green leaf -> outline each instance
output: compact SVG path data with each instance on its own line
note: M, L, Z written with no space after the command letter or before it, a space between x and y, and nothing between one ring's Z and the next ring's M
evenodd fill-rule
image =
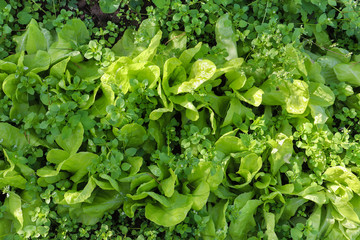
M96 186L96 184L92 177L91 177L83 190L78 191L70 190L64 193L64 200L66 203L67 204L75 204L84 202L90 197Z
M150 220L159 225L166 227L170 227L174 226L178 224L184 220L193 203L191 197L185 195L179 194L176 190L170 200L169 198L170 205L169 207L165 207L162 205L157 204L155 205L148 203L145 208L145 214L146 218Z
M219 239L223 239L224 235L218 236L217 233L226 230L228 226L225 215L227 208L228 204L228 200L221 200L213 206L212 207L210 203L208 210L210 218L205 228L201 233L202 236L204 240L205 240L217 239L217 237L221 237Z
M123 207L123 209L125 213L128 217L133 218L136 210L139 207L147 205L145 204L147 203L143 203L132 201L131 199L126 201L125 200Z
M246 81L247 83L247 78L244 72L240 71L231 71L225 74L225 75L230 84L229 87L233 89L234 90L238 90L242 89L245 85Z
M360 195L360 182L357 176L354 174L348 169L344 167L338 166L334 166L336 167L331 167L327 168L323 175L325 180L330 182L344 184L342 185L346 186L359 195Z
M265 233L267 237L268 240L278 240L278 238L275 232L275 224L276 226L275 214L267 212L264 212L264 216L266 225L266 229Z
M0 170L0 189L2 189L7 186L11 186L16 188L25 189L25 188L27 181L24 177L19 174L15 169L16 165L14 161L14 153L7 151L4 148L4 154L6 159L10 166L6 169L2 170Z
M89 61L77 63L70 62L68 66L68 69L74 71L73 75L78 76L84 81L90 82L100 78L102 75L99 71L99 67L97 62L94 60L89 60Z
M28 69L27 71L35 73L38 73L44 71L48 69L50 65L50 56L47 52L40 50L39 50L35 53L37 54L29 55L25 55L24 58L24 65L29 68Z
M304 113L307 107L309 100L309 96L308 85L304 81L298 80L294 80L293 83L288 85L289 90L289 94L285 100L286 109L288 113L295 114L300 114Z
M342 62L345 63L349 63L351 59L351 53L347 50L342 48L334 47L332 48L330 48L326 53L327 56L330 56L338 59Z
M125 200L122 194L113 191L98 191L94 199L91 203L83 203L81 206L81 214L79 214L79 221L86 225L91 225L95 224L101 220L105 213L118 209Z
M239 170L236 173L243 177L245 179L245 183L238 185L232 186L238 188L248 185L251 181L257 172L261 169L262 165L262 159L258 155L254 153L251 153L245 156L246 157L241 158Z
M223 137L219 138L215 144L215 146L216 150L220 151L226 154L239 152L242 151L246 150L246 148L241 139L237 137L233 136L221 136Z
M16 36L12 39L17 43L16 52L26 51L28 55L29 54L34 54L39 50L47 51L47 43L46 39L44 35L41 31L37 23L33 18L28 25L26 30L25 33L20 36Z
M60 79L64 78L65 72L67 68L67 65L70 60L70 57L68 57L63 60L57 63L51 67L50 71L50 75L55 77L59 79Z
M271 171L272 175L275 175L279 170L282 165L286 163L289 163L289 159L291 158L293 151L293 145L292 138L289 138L285 135L281 133L277 135L276 141L271 142L272 148L271 154L269 158L269 161L271 165Z
M325 204L328 200L327 195L326 197L324 190L323 192L323 187L315 184L306 188L302 191L297 194L298 195L315 203L321 205Z
M262 104L267 105L285 105L285 102L286 98L289 94L289 90L287 86L287 82L283 82L274 81L269 79L264 82L260 87L264 92L262 96Z
M312 116L314 120L314 124L325 124L329 117L327 115L324 108L319 106L310 104L309 106L311 111L311 116Z
M230 106L228 110L227 111L226 116L221 127L224 127L230 124L234 124L238 126L243 123L246 119L252 119L254 118L254 114L250 108L248 108L241 104L238 98L233 97L230 101Z
M17 16L18 18L18 22L23 25L24 25L28 24L33 17L31 14L24 10L19 12L18 12Z
M192 66L191 71L189 75L189 80L182 83L177 87L175 91L171 91L175 94L190 92L192 92L199 88L199 87L207 81L211 79L211 78L214 74L216 70L216 67L214 63L208 60L197 60Z
M206 205L208 198L210 194L210 187L208 183L204 181L201 181L192 193L191 193L193 201L192 207L195 211L199 211Z
M330 199L332 204L339 214L341 214L344 218L357 224L360 224L360 222L359 215L354 211L354 207L353 206L349 201L353 196L353 195L349 189L343 186L339 186L338 184L329 184L329 190L334 194L328 194L328 198Z
M155 36L152 39L148 48L142 52L132 60L134 61L132 62L137 63L151 61L155 55L158 47L160 45L160 41L162 36L162 32L159 30Z
M11 233L14 233L12 222L10 219L1 218L0 221L0 236L10 236Z
M75 154L77 152L81 145L83 140L84 129L81 123L80 123L74 128L76 129L71 129L72 133L71 135L67 136L65 136L64 132L56 138L56 141L59 146L66 151L71 155Z
M161 181L161 183L160 187L164 193L164 194L166 197L170 197L174 194L175 188L175 183L177 179L177 177L171 168L170 170L169 168L170 175L169 177Z
M17 128L7 123L0 123L0 144L4 147L10 150L15 149L20 150L24 150L29 148L32 146L40 146L40 145L48 147L48 145L33 135L29 133L25 134L23 133Z
M189 100L189 97L191 100L191 95L189 94L185 94L187 95L183 95L171 96L169 99L174 103L180 105L186 109L186 116L189 120L193 121L197 121L199 118L199 113L197 109L194 105L192 101Z
M75 49L75 47L79 47L81 45L85 44L90 40L90 36L85 24L79 19L72 19L68 21L67 21L63 28L61 30L58 34L59 38L59 41L63 41L73 43L72 48Z
M88 172L88 168L92 163L92 162L98 158L98 155L88 152L80 152L73 155L72 155L63 162L62 163L58 168L62 169L75 174L70 178L73 182L79 182Z
M181 53L179 59L186 70L189 66L191 61L194 57L200 50L202 45L202 43L198 43L194 48L187 49Z
M124 33L121 39L115 44L111 50L118 56L130 56L135 50L134 36L135 34L133 30L131 29L127 29Z
M146 130L140 125L136 123L131 123L133 124L128 124L124 126L120 129L120 135L125 141L126 146L129 147L137 147L141 146L144 142L145 141L144 137L146 137Z
M169 0L154 0L153 3L157 6L155 7L162 8L163 8L167 5L169 5Z
M109 105L113 104L115 99L115 95L113 91L112 90L110 85L105 83L101 83L100 88L102 92L103 93L101 97L96 100L95 101L92 106L91 106L89 115L101 116L106 115L106 107Z
M325 79L324 78L321 74L321 65L317 62L315 62L309 58L307 58L303 61L305 61L306 70L308 74L309 80L313 82L325 83Z
M112 13L116 11L119 7L121 2L121 0L100 0L99 3L100 8L103 13Z
M15 221L14 226L17 232L21 230L23 228L24 222L22 208L21 209L22 204L21 197L15 193L10 191L8 199L6 197L5 204L7 207L9 212L14 219Z
M217 45L221 48L225 48L228 54L228 55L225 60L230 60L238 57L237 49L237 45L235 39L235 32L233 27L232 22L230 19L229 14L224 14L217 20L215 28L215 32Z
M185 33L186 32L178 31L174 31L169 34L169 42L166 47L166 52L176 51L180 51L183 53L185 50L186 52L187 37ZM169 52L168 54L170 54Z
M360 86L360 64L359 64L355 62L351 62L349 63L340 63L334 66L334 71L338 80L342 82L344 82L348 83L353 86Z
M236 91L235 90L236 95L239 99L248 103L256 107L260 106L260 105L262 101L262 96L264 92L263 90L256 87L252 87L246 92L242 94L241 94Z
M320 64L321 70L321 74L324 78L326 82L326 84L336 83L337 85L339 82L339 80L337 78L337 74L336 76L334 67L338 64L342 62L337 58L329 56L321 56L315 61Z
M336 0L328 0L328 4L332 6L336 6L337 4Z
M9 74L12 73L14 73L16 71L17 65L14 63L2 60L0 60L0 70L5 72Z
M130 163L131 166L129 176L136 175L134 174L138 173L143 163L143 159L144 158L136 156L138 157L130 157L126 160Z
M309 200L300 197L298 198L291 198L286 201L285 207L283 212L281 216L281 219L285 220L285 221L290 219L290 218L294 216L299 207L301 206Z
M233 212L235 219L236 220L231 221L230 227L229 228L229 232L230 236L234 239L246 239L247 234L250 230L255 229L256 224L253 216L256 212L258 207L262 204L262 200L248 200L244 206L243 207L239 206L239 210L240 208L242 210L238 212Z
M316 83L310 82L309 84L310 100L309 104L317 105L323 107L327 107L333 105L335 100L335 96L332 90L328 87L321 83Z
M153 18L149 18L142 21L137 32L136 31L137 46L138 50L147 48L150 43L151 46L151 42L155 39L154 37L159 34L160 27L158 22Z

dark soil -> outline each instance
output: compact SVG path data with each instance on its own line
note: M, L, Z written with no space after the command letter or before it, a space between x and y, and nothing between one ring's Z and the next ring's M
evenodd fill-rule
M80 16L83 18L86 15L94 17L93 18L93 20L96 26L102 27L106 27L107 21L111 21L117 24L120 23L120 19L117 15L118 11L115 12L111 14L107 14L102 12L98 3L98 1L93 1L95 0L90 1L89 5L86 0L79 0L78 3L79 10L84 12L84 16Z
M132 20L127 20L125 17L121 18L118 17L119 10L118 10L113 13L104 13L102 12L97 0L92 0L88 1L84 0L79 0L78 3L78 7L80 11L83 11L84 15L80 16L84 19L85 15L92 16L95 26L101 27L105 27L106 26L108 21L110 21L118 25L133 26L136 28L140 25L140 22ZM140 12L137 12L129 7L129 5L125 5L124 9L125 11L130 10L131 12L140 16L141 14L141 21L144 20L144 16L146 16L146 6L151 5L151 2L147 1L144 1L144 5L142 7Z

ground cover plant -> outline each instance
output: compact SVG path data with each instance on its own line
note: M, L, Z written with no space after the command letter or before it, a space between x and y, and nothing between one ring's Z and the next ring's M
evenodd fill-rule
M0 64L0 204L0 239L360 239L359 123L360 99L360 76L358 40L358 7L355 1L227 1L155 1L92 1L66 2L44 1L0 2L4 6L2 31L4 52Z

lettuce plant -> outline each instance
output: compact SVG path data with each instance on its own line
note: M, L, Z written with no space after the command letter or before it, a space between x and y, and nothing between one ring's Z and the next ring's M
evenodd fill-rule
M16 53L0 61L0 95L2 100L0 131L0 187L3 193L0 203L0 236L6 238L57 238L90 237L87 231L102 239L133 237L155 239L165 238L182 239L278 239L325 238L356 239L360 235L358 161L358 127L353 127L360 109L357 90L359 74L357 59L343 49L335 48L326 55L301 51L291 43L284 44L280 53L269 53L265 62L240 57L237 40L230 16L224 15L216 21L216 48L222 49L223 54L215 54L207 44L200 43L187 49L187 36L179 31L170 32L168 41L164 45L159 25L151 19L145 20L137 31L129 29L115 45L104 52L90 36L85 24L77 19L69 20L55 38L32 19L25 32L13 40L17 43ZM128 233L132 227L140 230ZM113 57L104 59L106 53Z

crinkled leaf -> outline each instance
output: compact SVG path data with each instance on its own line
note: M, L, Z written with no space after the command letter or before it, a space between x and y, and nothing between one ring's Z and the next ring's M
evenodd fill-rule
M307 107L309 100L308 84L303 81L299 80L294 80L292 84L289 84L289 96L285 99L286 109L289 113L296 114L300 114L304 113Z
M208 60L197 60L192 66L191 71L189 76L189 80L182 83L172 91L175 94L191 92L195 91L197 89L203 84L207 81L211 79L211 78L214 74L216 70L216 65L212 62Z
M354 174L348 169L344 167L340 166L333 166L335 167L331 167L327 168L323 175L325 180L330 182L343 184L343 185L348 187L353 191L359 195L360 195L360 181L356 175Z

